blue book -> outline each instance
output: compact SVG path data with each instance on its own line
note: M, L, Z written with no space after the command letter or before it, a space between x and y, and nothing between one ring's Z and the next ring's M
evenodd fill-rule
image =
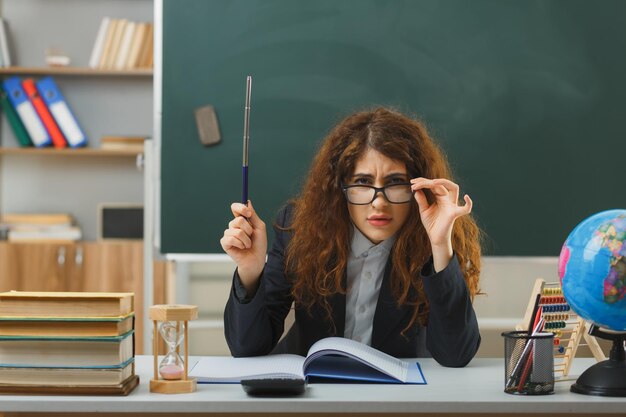
M87 138L73 113L70 109L65 99L52 77L46 77L36 82L36 85L39 92L66 139L70 147L77 147L86 146L87 142Z
M3 87L7 94L7 98L15 110L23 124L34 146L39 147L49 146L53 143L43 123L39 117L32 103L26 94L22 86L22 80L18 77L12 77L3 81Z

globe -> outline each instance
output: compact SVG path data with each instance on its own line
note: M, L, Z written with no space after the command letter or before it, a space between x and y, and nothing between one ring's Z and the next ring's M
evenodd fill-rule
M584 319L593 323L601 328L619 332L626 330L626 210L608 210L590 216L575 227L564 243L559 257L558 270L564 297L574 311Z

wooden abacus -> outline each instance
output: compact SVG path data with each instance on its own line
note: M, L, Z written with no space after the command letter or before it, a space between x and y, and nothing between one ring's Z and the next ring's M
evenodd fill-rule
M588 346L594 357L599 362L607 359L594 336L587 333L589 324L576 314L571 308L565 299L559 282L546 282L541 278L537 278L533 287L529 303L522 323L516 326L516 330L528 330L528 324L534 319L533 315L534 305L538 295L540 295L539 308L545 323L543 331L554 333L554 372L561 375L555 378L557 381L569 375L570 368L579 346ZM583 337L586 343L580 344Z

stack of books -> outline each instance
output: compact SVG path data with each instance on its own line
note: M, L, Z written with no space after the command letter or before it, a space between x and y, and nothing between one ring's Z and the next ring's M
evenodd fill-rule
M29 292L12 291L0 293L0 392L21 393L44 393L126 395L139 384L139 378L135 375L134 362L134 314L132 293Z
M152 23L144 22L134 22L127 19L119 19L104 17L102 20L96 35L96 39L90 56L89 67L96 69L123 70L153 67L153 42L154 32Z
M69 214L63 213L55 213L53 214L5 214L0 217L0 226L7 232L7 240L13 242L21 242L68 243L74 242L82 239L82 232L80 228L74 225L73 217Z
M48 76L36 81L32 78L22 79L16 76L4 80L0 89L0 104L20 146L25 147L33 146L38 147L54 146L55 148L80 147L87 145L87 138L53 78Z

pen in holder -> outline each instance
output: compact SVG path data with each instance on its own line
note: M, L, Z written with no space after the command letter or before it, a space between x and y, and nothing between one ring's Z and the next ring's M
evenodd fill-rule
M554 378L553 333L541 332L535 332L531 334L525 331L502 332L505 342L505 386L504 391L511 394L532 395L545 395L554 393Z

